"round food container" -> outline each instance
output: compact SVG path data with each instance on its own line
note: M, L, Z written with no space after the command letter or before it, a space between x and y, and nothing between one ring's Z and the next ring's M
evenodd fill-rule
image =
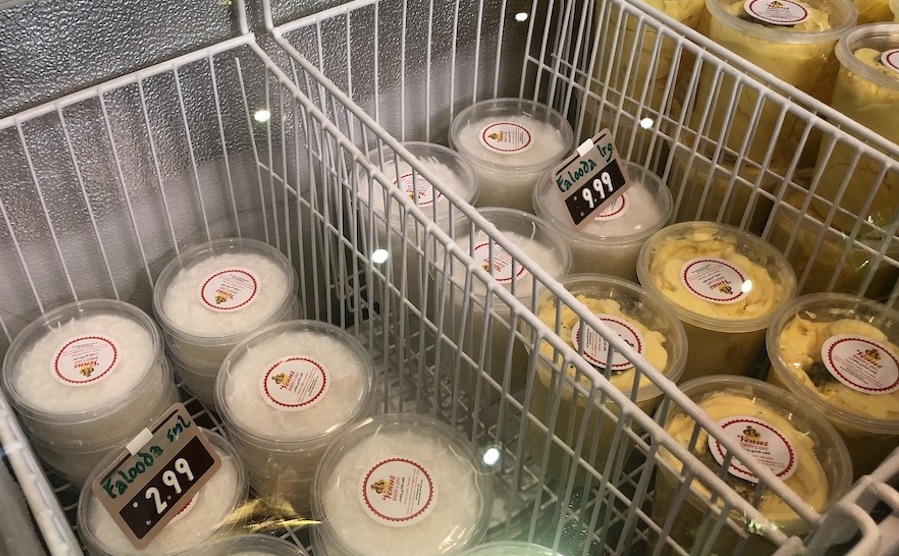
M687 339L682 324L664 302L653 297L637 285L615 277L596 275L570 275L561 280L561 285L591 312L607 325L666 378L675 383L682 376L687 358ZM555 434L565 441L570 434L580 434L586 426L585 440L598 438L599 447L580 456L602 473L607 457L626 448L612 445L616 424L606 417L598 422L598 410L592 408L590 420L585 421L585 411L591 400L575 390L573 382L577 379L588 392L592 387L590 380L582 375L578 380L574 365L567 368L567 377L561 378L561 358L547 341L540 344L540 358L537 364L537 377L532 392L531 413L546 422L555 417ZM613 386L631 397L645 413L651 414L661 400L662 391L644 373L639 373L624 353L616 352L612 355L612 367L608 368L610 345L598 332L588 326L581 330L581 320L571 307L559 301L555 295L546 292L538 302L537 316L578 351L583 345L583 355L599 372L605 374ZM556 477L563 478L571 459L552 443L547 472ZM532 428L532 455L536 461L543 462L547 434ZM620 414L618 405L608 401L607 407L616 414ZM628 441L623 434L620 441Z
M113 461L112 456L99 464L81 490L77 512L78 529L89 553L95 556L113 556L121 554L162 555L186 554L194 551L202 544L227 533L233 528L232 515L246 500L248 487L245 472L233 448L224 438L214 432L203 430L206 436L222 460L222 466L200 490L195 497L144 549L136 550L94 494L91 484L98 474Z
M899 0L890 0L890 5L891 11L893 15L892 22L899 22Z
M856 476L862 476L874 470L899 443L899 313L878 303L852 295L833 293L819 293L798 297L779 311L767 333L767 345L772 367L767 380L790 391L806 405L823 414L843 437L851 455Z
M222 361L231 349L249 334L266 325L295 318L297 309L296 297L298 285L296 272L286 257L273 247L255 240L242 238L226 238L205 243L184 251L165 267L156 282L153 298L153 310L162 329L169 352L186 388L205 403L211 403L215 378Z
M545 105L529 100L513 98L500 98L478 102L461 111L453 121L449 134L449 145L473 166L478 186L477 207L505 207L530 212L533 189L539 179L574 150L574 137L572 128L563 115Z
M312 540L316 553L346 556L385 556L397 554L413 554L424 556L459 552L478 543L486 529L492 504L490 477L476 451L459 432L429 416L408 414L386 414L368 419L343 435L327 450L316 472L313 488L313 517L319 522L312 531Z
M557 556L556 552L548 548L535 544L517 541L496 541L484 544L463 552L462 556Z
M132 440L148 425L179 400L178 392L168 363L165 359L165 378L163 384L163 394L157 397L155 407L149 408L145 422L141 423L135 428L119 435L105 440L85 444L73 443L71 439L48 441L36 436L30 438L34 451L49 466L61 476L78 486L83 485L96 465L109 453L122 447Z
M285 540L270 535L260 534L242 534L222 539L202 548L199 552L199 556L309 556L303 548Z
M676 222L699 220L717 221L740 227L745 214L749 212L744 229L758 234L763 230L773 207L773 202L764 196L763 192L772 193L782 181L781 176L788 167L788 162L780 159L772 160L766 169L748 160L738 160L724 152L717 163L710 158L695 152L685 145L678 145L675 149L669 183L675 203L678 203Z
M253 491L259 496L288 501L298 515L309 515L312 477L325 450L339 433L374 411L374 367L371 358L359 342L343 330L327 323L299 320L271 325L252 335L232 350L223 363L216 382L216 405L229 433L229 437L245 463Z
M652 236L641 250L637 270L640 282L647 291L663 298L683 323L690 348L683 380L714 374L747 374L764 344L765 332L777 310L795 296L796 282L794 273L785 257L772 246L758 237L732 226L710 222L683 222L664 228Z
M491 307L487 307L487 286L479 279L471 277L470 292L466 293L466 280L469 276L468 266L452 257L449 268L434 265L435 295L446 300L445 331L467 354L478 360L485 342L489 344L483 362L478 361L482 370L489 373L502 384L508 347L512 340L511 369L511 391L524 387L527 367L527 353L521 341L509 339L513 333L509 325L511 310L505 302L494 296ZM520 249L538 266L553 278L558 279L568 273L571 263L570 249L563 238L544 220L521 211L505 208L482 208L477 212L497 229L506 240ZM461 250L489 273L503 287L508 288L525 306L530 306L535 289L533 274L482 230L477 230L473 238L471 222L467 217L459 217L449 232ZM492 324L489 331L485 329L485 312L491 310ZM472 394L475 384L469 384L462 389ZM435 261L444 261L443 253L438 252ZM456 354L443 350L447 357L455 358ZM538 294L543 288L538 284L536 288Z
M421 283L426 277L421 252L425 238L424 227L409 217L403 231L403 219L407 218L397 202L391 200L381 186L373 184L369 192L369 174L360 171L358 192L361 205L359 211L363 225L359 232L364 252L372 256L373 261L385 276L392 270L392 282L398 288L402 287L404 274L406 278L405 296L417 306L421 306ZM478 190L473 167L456 152L441 145L422 142L401 143L415 158L418 163L440 180L436 186L412 169L411 165L388 147L370 151L367 156L382 172L390 184L401 189L424 213L426 217L443 224L458 214L441 189L457 194L465 203L474 203ZM382 287L371 287L376 301L383 302ZM373 219L374 237L369 238L370 219ZM383 251L380 257L374 255L377 250ZM385 199L388 203L389 211L385 209ZM387 224L388 212L391 223Z
M681 386L682 391L723 429L722 434L735 440L752 453L815 511L821 513L848 491L852 481L852 467L847 448L833 426L807 405L788 392L758 380L733 376L718 376L691 380ZM663 447L658 455L676 469L676 474L660 465L651 514L656 523L663 523L673 510L677 512L670 535L687 550L696 549L697 533L711 526L704 521L712 504L722 505L721 499L712 502L712 489L697 479L692 482L685 501L679 508L672 505L682 480L682 463ZM772 524L789 536L802 536L811 527L773 492L766 488L761 491L756 507ZM722 527L711 550L719 554L731 554L740 540L737 529L750 537L743 553L756 555L773 553L777 547L761 536L745 532L749 524L735 509L728 517L736 523L736 529L726 526ZM697 427L696 422L673 403L666 414L658 416L664 429L681 445L689 449ZM722 478L737 493L751 503L756 503L759 478L734 458ZM693 451L702 463L717 473L721 470L727 449L705 430L699 430Z
M891 5L891 0L854 0L854 4L858 12L857 24L860 25L869 23L884 22L892 22L894 19L894 14Z
M844 34L835 48L840 67L831 106L853 120L894 143L899 143L899 118L896 108L899 103L899 23L863 24ZM899 172L889 171L881 178L884 164L863 153L856 163L857 148L845 142L836 143L831 153L827 143L822 143L817 164L825 166L817 192L829 201L835 201L851 167L848 186L838 203L853 215L836 220L835 224L841 231L850 232L859 216L880 227L891 226L899 205ZM863 214L871 191L876 189L868 214Z
M151 318L135 306L116 300L96 299L70 303L57 308L31 322L12 342L3 362L2 387L30 437L58 446L61 451L66 446L99 448L111 439L131 436L155 419L159 405L171 399L173 380L171 369L166 360L159 330Z
M850 240L848 235L824 224L825 217L817 212L818 206L813 202L804 209L803 205L808 194L789 190L783 197L784 202L774 214L770 242L786 255L795 271L797 278L801 278L808 268L800 293L811 293L825 291L856 292L866 279L872 267L875 253L880 251L885 237L876 234L856 236L855 242ZM899 269L884 260L875 270L865 292L866 296L873 299L885 299L892 290L899 276ZM899 258L899 242L893 241L886 251L886 257ZM835 277L835 282L831 288L831 280Z
M566 239L572 254L572 273L602 273L635 281L637 256L646 239L666 224L671 214L672 200L670 191L656 175L639 165L621 161L631 186L607 208L582 230L574 230L562 197L548 173L539 183L534 192L534 207L537 215L551 225L557 235Z
M841 35L856 23L857 12L851 0L705 0L710 15L708 37L723 47L825 103L830 102L838 65L833 55L834 46ZM710 66L702 73L698 106L704 106L706 96L713 93L718 100L713 109L711 130L720 130L730 121L727 146L737 152L746 153L751 160L761 162L772 140L776 139L779 147L773 152L792 152L783 149L795 146L806 124L793 114L783 115L781 106L766 100L760 111L756 112L760 99L759 91L743 88L736 90L737 82L729 77L719 84L720 77ZM730 107L730 99L736 94L738 98L735 110ZM751 131L748 145L743 145Z

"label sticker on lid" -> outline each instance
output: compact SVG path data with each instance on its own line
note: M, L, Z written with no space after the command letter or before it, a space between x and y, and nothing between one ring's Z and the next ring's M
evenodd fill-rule
M843 334L830 337L822 344L821 353L823 364L839 382L856 391L874 395L889 394L899 390L899 360L885 345L877 341L856 335Z
M118 361L118 350L115 341L109 337L97 335L75 337L65 342L54 354L52 368L52 375L58 381L69 386L85 386L96 383L109 376Z
M330 387L330 383L327 372L320 363L310 358L301 356L292 356L280 359L269 365L263 373L260 383L260 393L265 401L274 408L285 411L299 411L313 406L322 400Z
M594 220L599 221L608 221L617 219L623 216L628 212L629 206L628 197L625 192L618 197L606 208L596 216Z
M416 176L412 173L408 173L400 177L399 183L401 188L405 193L407 197L420 207L430 207L435 201L442 198L442 194L435 190L432 184L424 178L420 176ZM397 185L397 181L394 181L394 185Z
M259 290L259 281L255 274L247 269L237 268L229 268L220 270L206 278L201 285L199 293L201 301L206 307L216 311L232 311L244 308L256 298Z
M368 516L378 523L394 527L403 527L413 525L425 519L432 511L437 498L437 486L428 472L421 464L409 459L398 457L393 457L381 461L370 468L363 476L359 486L360 502Z
M892 49L884 52L881 56L881 61L884 65L897 72L899 72L899 49Z
M479 262L483 269L489 273L499 282L505 284L512 282L513 278L513 258L506 250L496 243L492 243L492 269L490 256L491 252L491 242L484 242L475 246L473 256L476 262ZM520 278L527 274L527 270L519 263L514 265L515 278Z
M704 300L719 304L726 304L738 302L745 298L751 290L751 281L747 279L746 273L739 267L723 259L715 258L697 258L686 261L681 270L681 278L682 284L689 292Z
M792 26L806 21L810 16L808 9L804 6L796 2L789 0L745 0L744 7L745 12L754 18L767 24L785 26Z
M761 419L747 416L733 416L717 422L728 436L735 439L761 463L768 468L782 481L793 475L797 467L797 454L791 442L777 429ZM736 458L731 458L728 471L731 475L755 484L759 482L758 478ZM719 465L723 465L726 449L717 439L709 435L708 446L711 454Z
M197 500L201 493L197 492L183 508L169 521L169 525L175 523L187 516L190 512L196 505Z
M605 369L611 344L591 327L585 326L583 349L584 356L589 362L598 367ZM612 315L604 314L595 315L601 320L638 353L642 354L645 348L645 342L641 333L627 321ZM612 356L612 370L623 370L633 367L632 363L625 358L621 353L615 350ZM576 349L581 345L580 338L581 323L579 319L573 328L571 340Z
M517 123L507 122L493 122L484 127L481 131L479 136L481 144L490 151L502 154L518 154L526 151L533 145L533 137L531 131L526 127Z

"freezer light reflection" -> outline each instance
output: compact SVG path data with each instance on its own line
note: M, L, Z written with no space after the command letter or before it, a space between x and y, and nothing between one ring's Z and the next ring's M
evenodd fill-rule
M389 252L384 249L376 249L371 255L371 261L375 264L381 264L387 261L389 257Z
M500 461L501 455L500 450L496 447L492 446L485 449L482 455L482 460L485 465L489 467L493 467Z
M752 290L753 284L752 280L747 279L743 283L741 287L741 292L744 293L748 293Z
M652 118L646 117L640 120L640 126L644 129L649 129L653 127L654 121Z
M265 123L269 121L271 117L270 111L263 109L259 109L261 110L256 111L254 115L254 119L259 123Z
M519 22L524 22L529 18L528 13L524 12L520 12L515 15L515 20Z

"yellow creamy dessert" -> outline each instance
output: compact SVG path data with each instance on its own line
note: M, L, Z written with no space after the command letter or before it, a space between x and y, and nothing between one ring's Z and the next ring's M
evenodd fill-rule
M821 513L848 488L851 481L851 466L846 449L833 427L805 408L790 394L757 380L738 377L708 377L683 384L683 390L720 429L714 436L704 429L699 430L694 444L690 444L697 433L695 420L677 407L664 420L664 428L680 445L691 450L700 462L717 474L735 492L756 508L771 524L789 535L802 535L810 527L795 510L769 488L759 489L759 483L769 485L739 460L731 459L726 470L721 470L727 451L720 439L727 437L755 456L755 464L768 469L812 510ZM696 537L708 505L722 501L712 502L713 488L695 479L686 500L677 512L672 536L688 550L694 542L705 542ZM655 520L664 519L666 511L676 510L669 506L680 480L668 470L662 467L661 480L656 482L657 496L652 507ZM749 520L741 511L733 510L729 517L736 523L730 528L725 526L716 540L713 552L723 554L733 551L741 535L735 532L747 528ZM773 552L775 547L763 539L750 534L746 554L761 554ZM683 463L664 448L660 453L679 476Z
M774 248L757 237L730 226L708 222L684 222L667 227L656 233L642 249L638 266L638 275L643 286L663 297L685 325L689 346L697 346L690 350L685 378L693 378L717 373L740 374L746 373L763 344L765 329L778 308L795 294L795 277L785 258Z
M575 296L580 305L578 311L564 303L560 305L555 295L549 294L540 299L537 310L538 317L564 341L583 354L584 358L601 374L607 376L612 386L631 397L644 413L651 413L660 400L661 391L647 374L638 372L628 358L638 354L670 381L677 381L684 369L686 346L685 334L675 315L637 286L624 280L602 275L572 275L562 280L562 285ZM563 358L548 341L540 343L540 357L537 367L538 380L533 389L531 412L546 423L551 418L555 419L555 434L568 443L570 434L579 434L586 427L586 442L582 456L601 472L612 446L616 425L609 416L601 416L597 408L589 408L589 393L594 383L573 365L568 365L563 378L561 366ZM631 347L629 355L614 350L609 361L610 344L592 327L580 323L585 312L593 314ZM562 476L571 460L555 448L549 458L548 471L555 476ZM532 447L534 458L541 462L544 448L545 432L534 429ZM618 405L609 402L606 407L614 414L620 414ZM585 426L585 411L592 410ZM575 389L575 380L582 389ZM591 444L598 433L596 445ZM629 444L615 451L629 448Z
M889 0L854 0L854 4L858 12L858 18L857 22L859 25L868 23L893 21L894 15Z
M899 41L894 24L879 24L856 28L841 39L836 51L841 63L831 106L853 120L895 144L899 142L899 76ZM849 185L840 199L840 205L852 214L835 219L835 226L848 233L860 215L875 225L886 227L891 224L899 207L899 172L891 168L881 177L888 158L863 154L855 163L859 148L841 141L830 152L828 143L821 144L818 163L826 166L817 192L830 201L836 200L843 183L849 173ZM867 215L862 213L873 190L875 195Z
M899 335L895 328L899 320L899 314L877 303L844 294L814 294L797 298L773 323L768 340L768 349L772 364L769 380L799 396L827 417L840 433L850 450L857 476L872 471L889 451L899 444Z

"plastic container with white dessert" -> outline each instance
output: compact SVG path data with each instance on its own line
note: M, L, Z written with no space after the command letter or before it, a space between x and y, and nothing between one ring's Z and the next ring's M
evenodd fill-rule
M308 556L308 552L297 544L266 534L239 534L234 536L227 537L203 547L197 552L197 556Z
M541 179L534 191L534 207L536 214L550 224L558 235L566 239L572 254L572 273L601 273L636 281L636 263L639 252L646 239L668 223L672 209L672 200L669 188L654 174L638 164L621 161L631 186L582 230L575 230L569 221L563 198L553 183L550 174Z
M778 309L795 296L796 280L794 272L783 254L759 237L732 226L710 222L683 222L663 228L648 240L641 251L637 270L641 285L648 291L663 299L684 324L690 349L683 380L715 374L748 374L765 343L765 332Z
M3 389L43 459L63 476L79 484L83 482L91 468L111 450L131 439L178 398L171 367L165 356L160 332L153 320L137 307L121 301L105 299L95 299L70 303L50 311L30 323L14 340L4 358L2 380Z
M579 274L567 276L561 280L560 284L601 321L672 382L677 382L683 374L687 358L687 338L682 325L675 314L664 303L635 284L612 276ZM561 358L549 344L544 342L539 346L540 354L537 365L537 379L533 384L530 412L544 423L555 422L554 434L567 443L583 433L586 442L582 457L601 473L609 455L620 452L628 439L623 435L619 439L621 446L612 445L616 423L593 408L587 421L588 404L596 403L574 386L576 382L589 394L592 384L588 378L575 372L573 365L564 377L560 368ZM576 349L619 390L630 396L645 413L651 414L662 399L662 391L645 375L639 372L624 355L616 351L595 330L583 323L574 309L547 292L538 300L537 315L542 321ZM550 453L546 461L546 471L553 476L561 479L568 473L571 462L554 443L548 445ZM531 454L537 462L542 462L547 448L546 433L534 427L531 437ZM619 413L618 406L610 402L606 405L613 414ZM611 350L612 366L608 365Z
M756 379L733 376L696 378L681 385L681 390L723 429L723 433L748 451L816 512L822 513L849 490L852 482L852 465L847 448L833 426L812 408L788 392ZM810 525L772 491L761 487L759 478L736 458L727 460L727 449L679 407L672 404L656 417L675 441L692 452L742 497L757 508L770 524L787 534L801 536L809 532ZM672 508L677 491L685 480L680 461L664 448L659 451L661 460L674 468L659 464L651 515L656 522L662 524L672 512L677 512L669 535L687 550L701 546L709 532L703 523L710 507L723 504L721 498L713 499L712 490L699 479L693 479L680 508ZM753 534L752 524L735 508L728 517L736 527L723 527L712 542L711 553L732 554L738 547L747 555L773 554L778 547L758 534ZM729 462L727 469L722 469L725 461Z
M368 353L358 341L343 330L327 323L298 320L271 325L250 336L231 351L223 363L216 384L216 406L227 427L229 438L247 467L251 488L258 497L288 503L298 515L309 515L312 479L320 459L335 437L374 412L374 366Z
M850 452L856 477L872 472L899 443L899 312L873 301L848 294L819 293L798 297L778 312L766 336L771 369L767 380L790 391L805 404L824 415L842 436Z
M385 414L364 421L345 433L327 450L316 472L313 488L313 518L318 522L311 531L316 553L328 556L387 556L397 554L413 554L424 556L458 553L477 544L485 533L493 503L490 476L476 448L456 430L430 416L409 414Z
M495 541L483 544L464 552L461 556L558 556L558 553L546 547L536 544L519 541Z
M532 211L532 195L536 182L573 151L575 139L571 126L562 114L547 106L537 102L519 98L500 98L486 100L473 104L456 115L449 132L449 145L473 166L478 186L477 207L505 207L528 212Z
M204 243L185 250L166 265L156 282L153 294L154 313L162 329L169 354L186 390L207 405L212 405L215 379L221 364L228 352L249 334L266 325L296 318L298 281L296 271L286 257L276 249L260 241L244 238L225 238Z
M214 432L203 430L204 434L223 462L221 466L210 479L197 493L192 501L143 549L136 549L126 537L93 492L91 483L114 459L115 453L99 464L83 487L78 502L77 515L78 529L89 553L93 556L117 556L121 554L129 554L145 556L172 556L178 554L194 553L205 543L216 540L232 531L235 525L234 513L245 503L248 493L246 473L234 449L225 438Z

